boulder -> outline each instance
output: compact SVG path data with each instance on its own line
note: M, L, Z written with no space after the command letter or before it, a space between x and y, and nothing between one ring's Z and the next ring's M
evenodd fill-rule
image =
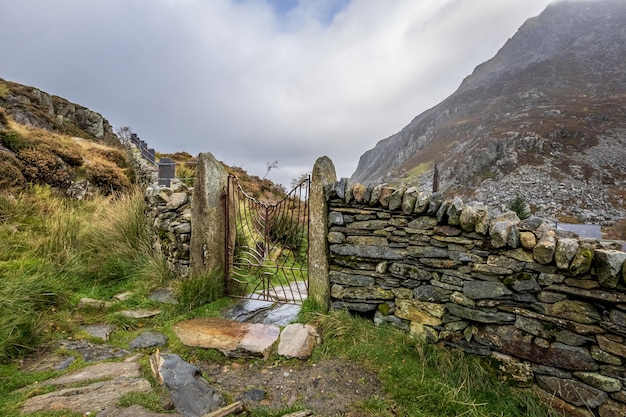
M599 249L595 251L594 258L594 262L599 283L605 287L612 288L616 288L619 281L620 281L621 277L622 268L626 259L626 253L621 251L613 250L603 250Z
M315 347L321 343L321 338L316 328L309 324L301 324L297 323L286 326L281 333L280 337L280 341L278 345L278 354L290 358L306 359L310 357Z

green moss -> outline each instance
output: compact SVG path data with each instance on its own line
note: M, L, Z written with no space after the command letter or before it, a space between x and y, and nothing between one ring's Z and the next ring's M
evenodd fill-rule
M390 308L388 304L384 303L378 305L378 311L385 316L389 314L389 310Z
M497 175L495 172L485 170L477 173L476 175L483 180L490 179L496 179Z

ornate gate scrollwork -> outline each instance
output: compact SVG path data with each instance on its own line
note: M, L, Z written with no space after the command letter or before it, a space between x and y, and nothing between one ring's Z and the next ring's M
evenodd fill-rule
M248 195L242 188L236 176L230 174L226 194L226 237L227 293L232 296L287 303L300 303L307 298L308 288L308 236L309 214L308 197L310 186L310 179L306 178L281 200L273 204L264 203Z

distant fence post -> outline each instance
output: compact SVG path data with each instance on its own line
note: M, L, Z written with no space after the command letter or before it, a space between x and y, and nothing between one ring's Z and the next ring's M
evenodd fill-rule
M170 187L171 181L175 176L176 163L172 159L168 158L160 158L158 165L158 184L163 186Z
M325 194L325 188L337 182L335 168L330 158L324 156L317 159L312 170L311 183L309 199L309 265L308 269L309 275L309 296L324 312L328 311L330 300L330 292L329 269L327 240L328 228L328 204Z

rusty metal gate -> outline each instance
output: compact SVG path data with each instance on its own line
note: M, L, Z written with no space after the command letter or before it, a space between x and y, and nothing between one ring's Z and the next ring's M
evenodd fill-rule
M235 175L229 175L226 193L225 215L226 221L226 278L226 292L231 296L287 303L300 303L308 297L308 249L309 209L308 200L310 185L310 178L305 179L278 202L272 204L258 201L246 193Z

